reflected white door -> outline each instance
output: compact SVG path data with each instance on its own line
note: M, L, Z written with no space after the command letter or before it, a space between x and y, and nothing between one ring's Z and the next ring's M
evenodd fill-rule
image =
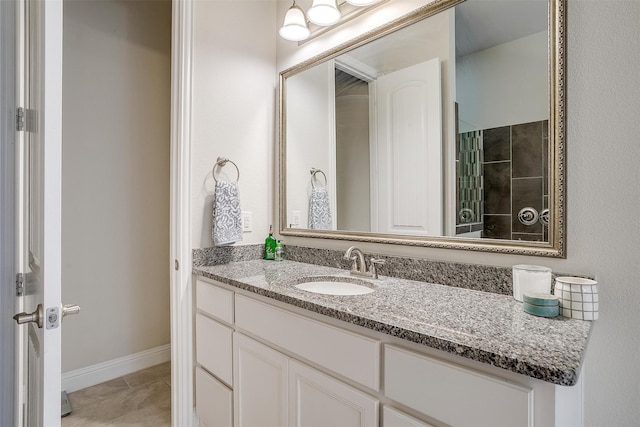
M440 60L436 58L380 77L376 81L377 103L377 141L373 142L376 155L372 181L376 187L372 204L372 232L421 236L441 236L443 231L442 144L442 121Z
M20 211L18 249L19 266L24 274L24 295L17 297L17 307L24 312L15 316L23 323L19 327L19 336L17 365L19 376L17 395L20 425L31 427L55 427L60 425L61 360L61 177L62 51L62 0L25 0L20 3L21 26L19 48L24 66L20 83L26 118L21 146L20 177L21 196L18 203Z

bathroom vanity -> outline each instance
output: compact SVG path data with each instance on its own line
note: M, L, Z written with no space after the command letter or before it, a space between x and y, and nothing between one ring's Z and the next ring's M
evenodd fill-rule
M405 427L428 426L576 426L581 424L581 386L578 375L592 323L564 318L548 319L529 316L511 296L382 276L377 280L357 279L375 291L365 295L337 296L314 293L295 288L297 284L314 279L350 281L349 271L290 261L279 263L255 260L212 266L194 267L195 305L195 380L196 410L202 426L312 426Z

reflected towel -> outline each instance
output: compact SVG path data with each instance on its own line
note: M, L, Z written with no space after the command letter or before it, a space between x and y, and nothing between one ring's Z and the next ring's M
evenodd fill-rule
M327 230L332 228L332 222L329 198L327 189L323 187L318 187L312 189L309 201L308 226L310 229Z
M242 226L239 187L237 182L231 182L217 181L215 189L215 197L213 213L213 223L212 232L213 242L215 246L229 245L242 240Z

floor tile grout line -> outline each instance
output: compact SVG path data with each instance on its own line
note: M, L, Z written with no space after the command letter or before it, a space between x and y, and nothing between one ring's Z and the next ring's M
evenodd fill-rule
M119 419L124 417L128 414L133 414L139 411L156 407L158 411L167 410L161 406L165 403L169 403L169 411L171 408L171 397L158 401L145 408L140 408L132 409L125 413L120 414L115 418L107 420L97 420L93 422L87 420L83 417L91 415L82 413L77 417L73 417L75 411L78 416L75 410L67 417L63 418L63 427L67 424L70 426L80 425L83 427L89 427L110 426ZM113 379L123 381L126 387L119 391L110 395L113 396L130 392L135 389L147 389L152 385L161 383L170 390L171 389L170 378L166 375L170 375L170 371L155 375L151 375L144 381L134 387L124 376ZM85 400L83 407L94 405L99 402L100 396L93 396L88 403ZM144 379L144 371L156 369L163 364L148 368L126 375L130 376L138 374L142 374ZM100 386L99 384L92 387Z

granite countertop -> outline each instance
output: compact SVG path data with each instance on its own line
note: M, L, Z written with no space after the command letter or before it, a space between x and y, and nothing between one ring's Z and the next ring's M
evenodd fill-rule
M558 317L552 319L536 317L523 312L522 305L510 296L383 276L378 280L364 279L376 289L373 293L355 296L334 296L312 293L294 288L304 278L314 276L335 276L350 277L347 270L289 261L281 262L254 260L214 266L200 266L193 269L194 274L208 278L305 309L413 342L555 384L571 386L576 383L590 332L591 322Z

